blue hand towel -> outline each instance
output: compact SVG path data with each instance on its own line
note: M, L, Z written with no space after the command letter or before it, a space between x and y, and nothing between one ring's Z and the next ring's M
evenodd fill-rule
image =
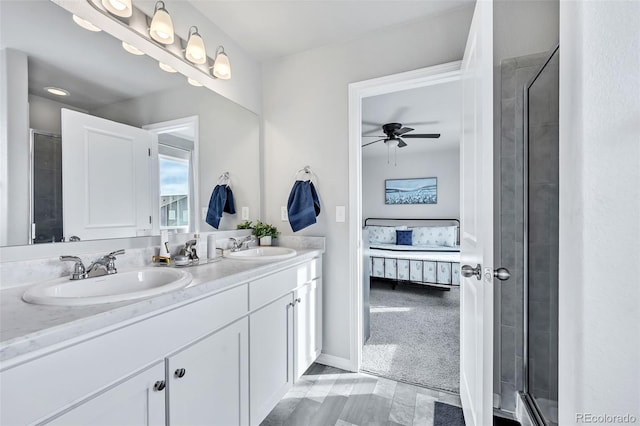
M320 202L315 187L311 181L301 181L299 180L295 182L288 199L288 215L290 224L293 231L296 232L309 226L316 223L316 218L320 212Z
M227 185L217 185L214 189L211 196L206 218L206 222L213 227L217 229L219 225L223 212L235 214L235 208L233 194L229 186Z

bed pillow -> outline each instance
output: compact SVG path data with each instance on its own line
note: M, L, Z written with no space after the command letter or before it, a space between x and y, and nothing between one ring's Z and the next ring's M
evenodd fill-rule
M396 244L396 228L391 226L368 226L369 240L369 244Z
M411 230L396 230L396 245L412 245L412 235L413 231Z
M413 245L428 245L447 246L452 247L456 245L456 234L457 226L449 226L447 227L417 227L413 228Z

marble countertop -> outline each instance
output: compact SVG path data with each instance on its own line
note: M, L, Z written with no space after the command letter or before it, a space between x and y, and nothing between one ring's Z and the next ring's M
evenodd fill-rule
M298 264L323 254L322 249L297 249L297 255L289 259L277 261L252 261L224 258L218 262L185 268L193 275L192 283L186 288L140 300L76 307L51 306L28 304L21 299L23 293L29 286L14 287L0 291L0 362L12 364L37 352L53 350L57 346L92 332L118 326L131 321L136 321L155 314L163 310L181 305L228 289L246 282Z

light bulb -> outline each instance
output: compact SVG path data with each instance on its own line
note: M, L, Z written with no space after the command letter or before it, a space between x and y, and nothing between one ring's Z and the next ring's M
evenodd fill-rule
M131 0L102 0L102 4L105 9L112 14L121 17L127 18L132 16L132 7Z
M150 35L155 41L167 45L174 43L174 27L170 16L164 7L164 3L162 1L158 1L155 6L156 8L152 20L150 28Z
M122 43L122 47L128 52L135 55L139 56L144 55L144 52L143 52L137 48L123 41Z
M213 68L213 74L216 78L227 80L231 78L231 71L229 59L221 45L218 49L222 51L217 52Z
M196 80L192 79L193 78L188 78L188 83L192 85L193 86L197 87L201 87L204 85L202 84Z
M198 64L203 64L207 62L206 52L203 39L198 32L197 27L194 26L190 28L190 33L188 41L186 48L185 55L186 59L193 63ZM193 33L191 31L195 29Z
M85 29L94 32L99 32L102 30L88 21L74 14L72 17L73 20L76 24Z
M177 72L175 69L168 65L161 62L159 62L159 67L164 71L171 73L175 73Z

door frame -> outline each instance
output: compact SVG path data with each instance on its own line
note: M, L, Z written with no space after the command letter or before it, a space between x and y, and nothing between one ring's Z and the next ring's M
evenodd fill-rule
M349 84L348 88L349 146L349 206L348 235L349 271L349 296L350 304L349 323L350 341L349 364L343 367L355 371L360 371L362 360L362 348L363 344L362 329L363 325L362 308L363 304L362 281L363 268L362 259L362 228L363 224L362 211L362 102L365 98L395 92L430 86L460 80L461 76L461 60L447 63Z

